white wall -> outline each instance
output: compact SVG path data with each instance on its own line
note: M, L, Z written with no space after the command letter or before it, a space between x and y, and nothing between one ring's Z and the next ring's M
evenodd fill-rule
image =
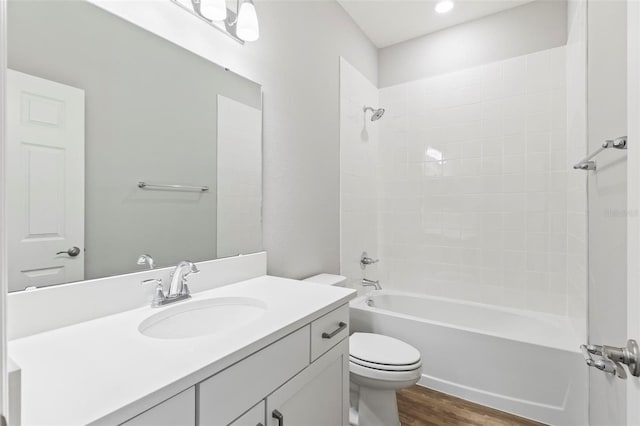
M280 1L256 2L262 34L259 41L242 46L168 2L152 1L120 2L93 0L109 10L263 85L264 94L263 163L264 200L263 219L264 246L269 255L269 274L298 278L321 272L339 272L339 213L339 56L345 57L373 82L377 82L377 50L336 2L300 2Z
M452 27L379 50L379 87L384 87L492 62L564 45L566 41L566 1L537 1L515 8L473 21Z
M362 278L377 279L377 264L371 265L364 270L360 268L360 257L363 251L367 251L368 257L378 258L378 191L376 167L378 151L380 121L370 122L371 112L363 112L364 105L378 108L379 93L377 88L363 75L342 57L340 64L340 134L341 184L340 188L341 200L341 274L348 278L349 285L358 288L358 283Z
M589 339L590 343L624 346L627 338L627 314L625 297L627 293L626 261L627 227L627 173L626 152L618 152L609 150L600 154L596 159L598 169L588 174L589 230ZM625 135L627 131L626 112L626 2L620 1L601 2L588 1L588 143L589 151L595 150L603 140ZM591 368L590 377L590 417L592 425L626 425L626 388L624 382Z

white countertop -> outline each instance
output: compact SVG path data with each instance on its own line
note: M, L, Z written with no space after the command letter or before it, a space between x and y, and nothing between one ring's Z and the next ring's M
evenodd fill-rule
M22 425L39 425L116 424L122 422L205 379L352 299L355 295L355 290L320 285L268 276L253 279L195 294L191 300L159 308L145 307L10 341L8 354L22 369ZM169 340L150 338L139 333L138 326L141 321L163 309L212 297L249 297L259 299L267 304L267 309L260 319L246 327L195 338Z

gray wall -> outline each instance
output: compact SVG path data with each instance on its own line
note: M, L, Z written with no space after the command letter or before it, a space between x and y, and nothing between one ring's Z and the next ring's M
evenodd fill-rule
M626 152L605 151L596 158L598 170L588 174L589 250L589 310L588 314L589 338L590 343L623 346L627 338L626 298L627 292L626 244L627 226L627 171ZM599 147L603 140L626 134L626 2L619 1L601 2L591 0L588 4L588 146L590 152ZM612 377L594 369L590 369L590 420L592 425L626 425L626 382Z
M44 2L20 1L9 4L9 68L83 89L86 95L86 174L85 277L92 278L139 270L134 261L140 253L150 252L160 265L171 265L181 259L202 260L216 258L216 139L217 95L221 94L258 108L261 104L261 87L196 55L85 2L66 1ZM153 182L209 185L213 190L206 194L140 190L135 185L138 180Z
M459 25L388 47L379 50L379 87L386 87L406 82L509 58L564 45L567 37L566 24L567 5L565 1L536 1L525 5Z

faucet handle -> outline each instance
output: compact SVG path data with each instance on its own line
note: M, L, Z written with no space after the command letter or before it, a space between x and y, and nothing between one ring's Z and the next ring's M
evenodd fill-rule
M151 278L153 279L147 279L142 281L140 285L147 285L145 284L155 283L156 287L154 297L152 301L152 306L156 307L161 305L164 300L165 300L166 296L164 292L162 279Z
M162 279L152 278L150 279L142 280L140 284L143 285L153 283L157 284L158 286L162 286L163 281Z
M366 266L379 262L379 259L375 259L368 257L368 255L366 251L361 254L360 261L361 269L363 269L364 270Z

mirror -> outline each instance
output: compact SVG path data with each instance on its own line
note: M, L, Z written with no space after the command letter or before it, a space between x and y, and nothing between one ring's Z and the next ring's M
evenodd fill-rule
M11 0L8 4L8 81L7 214L9 281L10 291L139 271L146 267L135 264L140 254L149 253L157 266L171 266L183 259L201 261L261 250L261 123L262 87L85 1L55 1Z

